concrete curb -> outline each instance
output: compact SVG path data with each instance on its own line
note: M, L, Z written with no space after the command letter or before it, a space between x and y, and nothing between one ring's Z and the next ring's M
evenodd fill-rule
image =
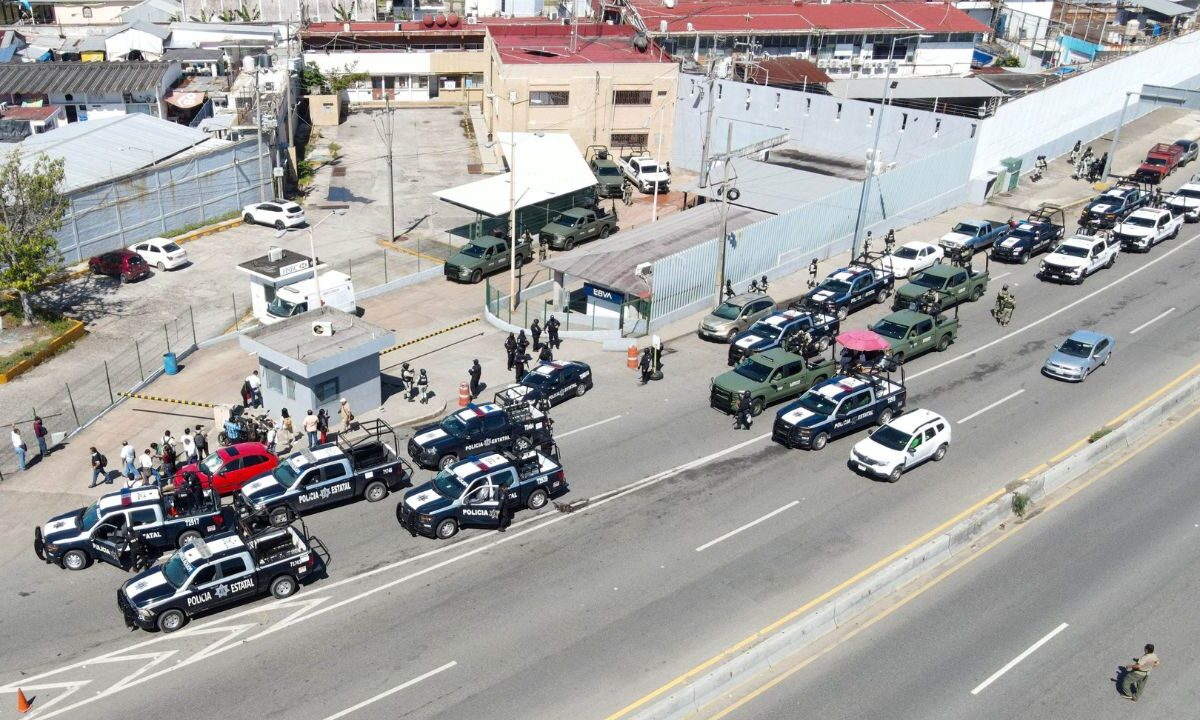
M422 415L411 418L404 419L391 424L395 426L413 426L431 421L443 415L448 407L447 401L442 400L436 410L432 410Z
M720 662L713 668L655 700L630 717L640 720L672 720L690 715L723 693L730 691L749 676L769 670L833 630L855 621L864 611L918 577L971 546L982 535L1013 519L1012 499L1018 493L1035 502L1082 475L1112 454L1132 447L1146 434L1182 406L1200 396L1200 375L1195 375L1164 397L1112 428L1110 433L1078 450L1050 467L1020 479L987 504L951 527L898 558L744 650Z

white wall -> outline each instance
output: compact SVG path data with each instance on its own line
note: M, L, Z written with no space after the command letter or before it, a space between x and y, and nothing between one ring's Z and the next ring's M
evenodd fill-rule
M1197 62L1200 34L1193 33L1129 56L1002 105L995 116L982 121L975 159L971 174L974 180L986 179L988 170L1007 157L1023 157L1025 168L1030 168L1037 154L1053 158L1067 153L1076 140L1097 137L1113 129L1119 116L1126 92L1139 90L1143 84L1200 88L1200 66ZM1154 109L1148 105L1135 102L1130 104L1126 123Z
M974 47L972 43L947 43L923 44L914 56L913 73L920 76L951 75L964 75L969 73ZM901 65L895 75L904 75L910 66Z
M339 53L309 52L304 55L305 62L315 63L323 72L340 71L349 66L356 72L366 72L374 76L391 75L431 74L431 53L387 52L351 52Z

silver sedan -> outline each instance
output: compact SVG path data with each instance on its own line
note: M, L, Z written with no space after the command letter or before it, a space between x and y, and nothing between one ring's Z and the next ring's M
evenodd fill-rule
M1096 369L1108 363L1115 345L1115 338L1104 334L1084 330L1080 330L1071 334L1064 342L1057 346L1043 366L1042 373L1050 377L1071 382L1081 382Z

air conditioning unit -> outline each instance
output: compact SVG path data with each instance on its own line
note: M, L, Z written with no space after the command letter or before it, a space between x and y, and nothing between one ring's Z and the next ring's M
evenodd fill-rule
M635 269L635 273L638 277L645 278L650 278L653 274L653 264L648 262L638 264Z
M314 336L333 336L333 324L329 321L318 321L316 322L312 322L312 327L311 331Z
M271 246L268 251L267 256L269 262L276 262L282 260L283 254L283 248L276 246Z
M470 25L474 25L478 24L479 20L477 15L468 15L466 18L466 24Z

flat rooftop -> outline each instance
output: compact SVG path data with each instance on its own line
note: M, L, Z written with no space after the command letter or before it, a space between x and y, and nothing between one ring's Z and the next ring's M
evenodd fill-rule
M304 376L311 377L372 354L377 354L394 343L394 332L345 312L326 306L285 320L248 331L239 339L243 348ZM315 335L312 330L313 322L330 322L333 327L332 335Z
M538 25L505 25L490 27L489 32L502 62L506 64L608 64L631 63L670 63L674 61L650 41L642 50L633 44L637 29L627 25L583 24L576 26L577 35L572 41L572 27L559 24Z
M814 2L796 3L791 0L759 0L755 2L731 2L727 0L693 0L677 2L673 7L666 7L661 0L628 0L640 16L651 34L661 34L661 21L667 21L666 32L672 35L706 33L780 33L815 34L835 32L962 33L988 33L990 28L949 4L912 2L868 3L835 2L824 4Z

